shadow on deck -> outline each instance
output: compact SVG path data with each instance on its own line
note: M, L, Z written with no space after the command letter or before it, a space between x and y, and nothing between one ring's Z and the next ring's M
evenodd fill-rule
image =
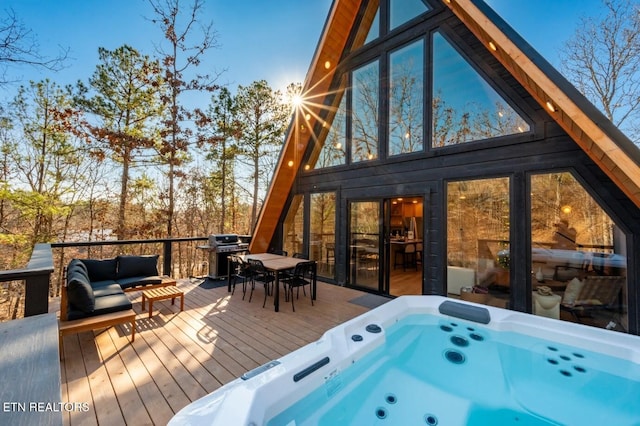
M137 330L135 343L130 342L130 327L120 326L98 331L66 336L63 342L63 358L61 362L62 402L87 403L89 410L65 413L64 425L87 424L147 424L164 425L181 408L240 376L245 372L316 340L327 330L368 310L349 301L361 296L362 292L319 282L317 303L313 307L307 298L296 301L296 312L292 312L290 303L281 302L279 313L274 312L271 297L262 309L263 289L256 287L252 303L242 299L241 286L232 297L226 287L204 288L197 281L181 280L177 286L186 292L184 312L179 311L179 303L172 305L169 300L155 303L153 317L140 309L141 293L130 293L137 315Z

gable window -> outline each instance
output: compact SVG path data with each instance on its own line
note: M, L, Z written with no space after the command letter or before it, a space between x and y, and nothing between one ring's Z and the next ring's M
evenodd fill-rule
M366 44L378 38L380 34L379 14L379 10L377 7L375 14L371 23L371 26L367 35L365 39L364 44Z
M390 28L391 30L430 10L426 3L422 0L390 0Z
M526 132L530 130L530 126L484 79L467 61L440 32L436 31L433 36L432 127L432 146L436 148L473 141Z
M346 140L346 98L344 88L337 95L337 106L330 126L322 144L321 145L319 154L313 166L315 168L322 168L335 166L344 164L346 160L346 156L345 152L347 143ZM333 111L332 107L329 111Z
M353 71L352 76L352 117L351 130L352 134L351 149L351 158L352 162L366 161L378 158L378 144L379 140L378 136L379 120L379 65L378 61L374 61Z
M423 150L423 142L424 66L424 41L421 39L390 54L390 68L389 133L389 155L408 153Z

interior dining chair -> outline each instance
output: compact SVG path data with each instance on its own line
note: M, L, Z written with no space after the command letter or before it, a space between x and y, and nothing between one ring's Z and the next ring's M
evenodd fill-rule
M395 252L394 265L394 270L397 265L402 265L404 271L409 267L414 267L417 271L416 244L406 244L403 249ZM401 262L397 262L399 257L401 258Z
M251 276L251 290L250 295L249 302L251 302L254 288L256 283L257 282L263 285L265 293L263 307L267 306L266 305L267 296L270 294L270 288L272 284L275 279L275 276L265 268L263 262L257 259L253 259L249 258L247 261L249 265L249 269Z
M297 288L297 293L296 298L299 298L299 290L301 286L303 289L303 294L306 296L305 286L309 285L309 287L315 278L316 265L315 261L299 262L294 269L293 273L283 278L283 282L285 287L285 297L291 299L292 308L295 313L293 290ZM311 288L310 291L310 297L312 306L314 305Z

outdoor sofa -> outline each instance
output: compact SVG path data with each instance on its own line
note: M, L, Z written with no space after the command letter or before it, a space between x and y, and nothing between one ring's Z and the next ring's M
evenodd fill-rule
M126 292L175 285L176 281L168 277L159 276L157 267L158 255L144 256L123 255L108 259L72 259L66 269L66 277L62 288L59 326L60 342L63 335L113 326L118 324L131 323L131 340L135 340L135 313Z

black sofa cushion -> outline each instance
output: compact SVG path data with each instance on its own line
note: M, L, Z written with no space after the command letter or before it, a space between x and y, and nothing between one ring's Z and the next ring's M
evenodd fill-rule
M85 266L88 272L89 281L93 282L109 280L114 280L116 277L117 265L117 261L114 257L113 259L81 259Z
M122 255L117 257L118 267L116 278L120 283L122 278L158 276L157 264L159 255L139 256Z
M108 281L102 281L103 284L96 286L93 282L92 284L94 295L96 300L103 296L107 296L119 294L123 294L124 293L122 288L117 282L113 282L109 283Z
M107 295L97 298L96 297L95 309L91 315L97 315L120 311L130 309L132 308L132 304L128 297L123 292L119 294Z
M94 312L95 308L95 296L89 280L85 273L79 268L74 268L71 272L67 271L67 295L69 306L72 310L78 310L86 314Z
M131 309L132 305L129 299L124 293L122 293L115 295L103 296L96 299L96 305L94 311L88 314L76 309L70 309L67 314L68 320L73 320L115 312Z
M159 284L162 282L162 278L158 276L136 276L138 277L120 278L118 279L118 283L122 289L126 289L139 286L143 286L153 284Z

